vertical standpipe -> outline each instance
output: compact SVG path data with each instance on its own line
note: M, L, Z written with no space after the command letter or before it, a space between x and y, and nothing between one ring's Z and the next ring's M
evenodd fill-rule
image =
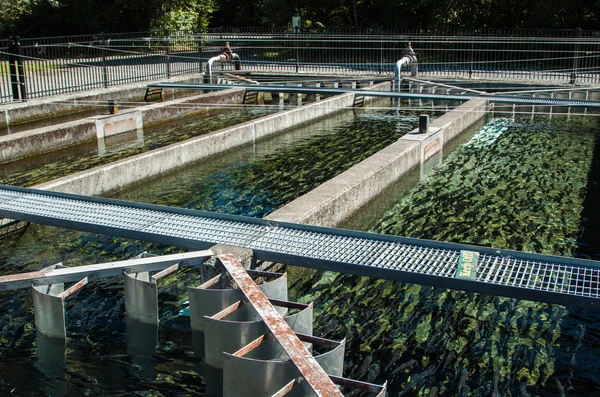
M399 60L398 60L394 67L395 83L396 90L399 92L400 90L400 85L401 79L400 74L402 66L409 65L411 66L411 76L415 77L418 73L418 65L416 56L406 55Z
M214 62L225 62L229 61L227 55L223 53L217 56L210 58L207 63L206 68L204 82L211 84L213 83L212 78L212 66ZM233 60L235 64L235 70L241 70L241 61L239 55L236 53L231 53L231 60Z

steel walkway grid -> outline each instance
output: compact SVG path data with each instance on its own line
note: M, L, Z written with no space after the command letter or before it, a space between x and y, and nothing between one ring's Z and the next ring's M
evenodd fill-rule
M296 224L177 208L0 185L0 216L8 218L66 228L195 249L204 249L216 244L224 244L253 249L256 259L333 271L474 292L569 305L593 307L600 304L600 263L589 260L534 254L476 246L416 239ZM472 252L477 254L476 272L472 278L457 277L460 252Z

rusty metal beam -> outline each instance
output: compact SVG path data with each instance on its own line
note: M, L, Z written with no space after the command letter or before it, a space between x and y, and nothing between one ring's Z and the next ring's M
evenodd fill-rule
M176 264L172 266L159 272L158 272L151 277L151 279L155 282L161 278L162 278L173 273L179 269L179 264Z
M84 286L88 284L88 278L86 277L74 284L60 294L58 296L64 299L71 296L71 295L75 293Z
M232 354L237 357L242 357L244 356L257 347L262 343L265 338L265 335L261 336L239 350Z
M294 379L287 384L281 389L277 392L270 397L282 397L288 394L292 389L297 382L297 379Z
M217 313L209 317L214 319L219 320L225 317L230 314L234 311L238 309L242 304L242 301L238 301L233 304L229 306Z
M218 256L221 262L237 284L246 297L252 304L269 329L288 355L317 396L322 397L343 397L343 395L288 325L234 256L230 254L223 254Z

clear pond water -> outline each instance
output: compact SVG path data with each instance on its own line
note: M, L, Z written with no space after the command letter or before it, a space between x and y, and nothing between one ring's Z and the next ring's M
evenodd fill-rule
M211 110L201 115L187 117L179 120L147 127L143 130L130 132L109 137L105 141L90 142L13 162L0 165L0 183L10 185L31 186L48 181L83 170L106 164L178 142L251 120L278 111L276 107L255 107L253 108L233 108L225 110Z
M326 273L321 279L315 278L306 300L315 300L317 310L316 327L322 337L348 339L347 369L350 376L377 383L388 380L392 396L600 396L600 312L372 279ZM393 234L553 254L598 258L600 247L597 228L587 228L598 200L598 126L596 117L528 117L493 120L460 149L450 155L445 163L401 198L397 204L380 215L354 227Z
M202 378L198 373L206 375L206 369L194 354L189 318L177 316L187 285L198 284L198 275L191 271L180 271L176 277L169 277L160 282L161 327L140 330L125 320L122 283L112 279L94 282L67 302L67 328L69 337L66 345L49 343L36 335L33 322L30 291L0 294L0 392L4 395L29 396L100 395L113 396L150 395L155 396L200 395L216 381L209 376ZM189 168L118 194L116 198L261 217L373 154L417 126L419 111L377 111L361 109L348 111L272 139L212 158ZM104 262L129 258L145 250L156 253L173 253L176 249L134 241L35 225L31 225L22 233L1 242L0 259L2 274L34 270L62 261L69 266Z

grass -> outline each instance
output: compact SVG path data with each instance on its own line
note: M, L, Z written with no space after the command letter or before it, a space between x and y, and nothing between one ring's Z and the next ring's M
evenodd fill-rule
M23 66L25 72L39 72L48 70L53 69L58 69L60 66L53 62L47 61L39 61L34 63L30 62L25 62ZM0 62L0 76L10 76L10 69L8 61Z

